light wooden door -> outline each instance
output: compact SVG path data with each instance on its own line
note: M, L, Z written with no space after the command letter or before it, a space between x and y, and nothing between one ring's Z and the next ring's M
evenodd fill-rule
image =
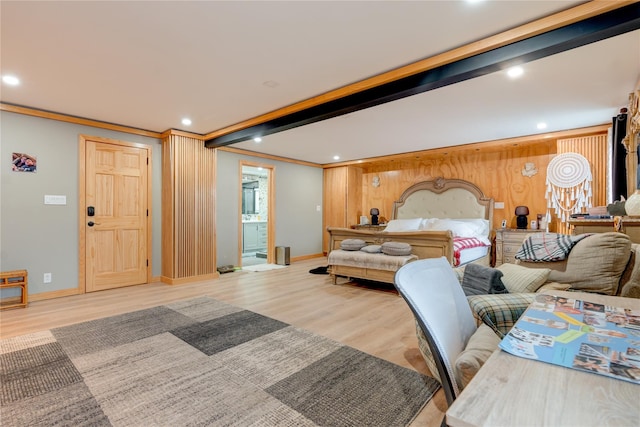
M147 283L148 257L147 239L148 227L147 184L148 150L144 148L87 140L86 144L85 207L85 231L86 246L85 251L86 273L85 283L87 292ZM92 206L94 215L90 215Z

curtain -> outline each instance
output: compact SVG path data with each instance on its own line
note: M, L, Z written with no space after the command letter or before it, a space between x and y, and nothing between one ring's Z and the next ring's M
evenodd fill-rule
M627 114L619 114L612 119L613 124L612 129L612 141L613 145L612 162L612 195L614 200L621 200L621 196L626 197L628 193L627 186L626 155L627 153L622 141L626 134Z

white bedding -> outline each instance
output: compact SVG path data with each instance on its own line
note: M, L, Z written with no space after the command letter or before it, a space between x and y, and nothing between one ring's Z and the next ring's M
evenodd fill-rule
M460 261L458 265L462 265L469 262L474 261L478 259L487 255L490 249L490 246L486 246L482 247L476 247L472 248L464 249L460 251Z

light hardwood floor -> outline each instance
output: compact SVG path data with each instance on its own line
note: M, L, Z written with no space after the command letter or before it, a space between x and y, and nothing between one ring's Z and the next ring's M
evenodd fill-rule
M328 275L315 275L308 272L311 268L326 265L326 258L318 258L294 263L285 268L261 272L235 272L221 275L220 279L181 285L154 283L30 303L27 308L0 311L0 338L10 337L155 306L178 300L205 295L285 322L335 340L370 354L428 375L429 371L418 350L413 317L408 306L391 286L367 287L339 280L337 285L333 285ZM414 421L411 426L439 427L447 407L443 392L439 391Z

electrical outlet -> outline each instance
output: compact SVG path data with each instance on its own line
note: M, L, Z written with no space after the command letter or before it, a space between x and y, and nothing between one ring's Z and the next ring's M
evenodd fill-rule
M52 279L52 273L44 273L43 279L43 283L51 283Z

